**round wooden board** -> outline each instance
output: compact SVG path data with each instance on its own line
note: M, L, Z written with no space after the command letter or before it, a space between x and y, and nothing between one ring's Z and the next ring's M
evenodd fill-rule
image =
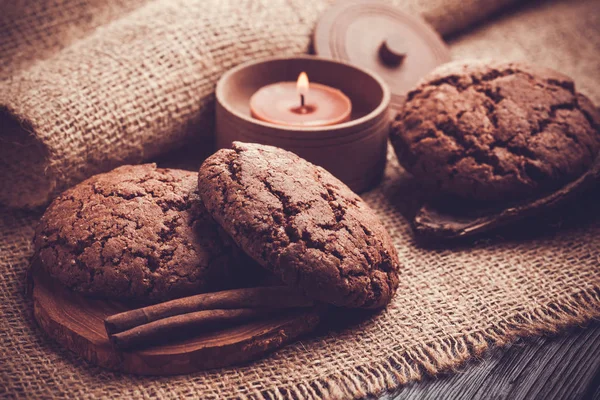
M311 331L317 326L321 314L317 308L291 311L285 315L245 324L216 332L204 333L199 336L176 342L126 352L115 349L109 341L104 326L104 319L108 316L128 309L120 303L87 298L67 290L34 272L33 284L34 315L41 329L62 345L92 363L102 367L123 372L145 375L168 375L181 374L242 363L259 357L284 345L301 335Z

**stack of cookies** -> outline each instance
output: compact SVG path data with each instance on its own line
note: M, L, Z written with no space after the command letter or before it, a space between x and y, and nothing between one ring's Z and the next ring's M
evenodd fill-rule
M389 235L373 211L355 194L327 171L281 149L254 144L234 143L232 149L220 150L205 161L198 174L180 170L158 168L152 164L120 167L108 173L97 175L66 191L51 204L42 218L36 233L34 264L50 278L83 295L128 302L132 304L158 302L199 293L263 284L266 275L316 301L343 307L380 308L389 303L398 285L398 257Z

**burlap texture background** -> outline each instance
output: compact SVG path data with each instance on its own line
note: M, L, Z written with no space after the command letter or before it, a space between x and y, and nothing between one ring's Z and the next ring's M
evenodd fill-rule
M0 203L19 207L44 205L52 196L89 176L124 163L137 163L184 144L192 138L210 137L214 85L223 72L235 65L253 58L304 53L308 50L310 35L319 15L329 4L330 0L187 1L165 1L120 0L103 4L95 0L46 0L41 2L25 1L23 5L8 5L9 10L1 21L0 58L4 59L1 77L13 72L0 85L0 122L4 143L0 151L0 178L8 189L0 192ZM430 21L444 32L453 32L497 8L514 0L488 1L482 0L452 1L394 0L413 12L423 12ZM22 18L17 17L22 9L28 13ZM94 26L112 20L95 30ZM144 4L130 12L138 2Z
M73 42L85 36L94 29L133 10L148 0L114 0L108 1L98 0L17 0L4 5L0 17L0 31L2 35L0 39L0 80L5 79L20 71L25 69L35 61L49 57Z
M0 395L36 397L142 397L146 396L219 398L236 397L275 398L357 397L387 389L447 368L454 368L470 357L479 355L490 345L502 345L517 336L550 332L600 316L600 207L597 193L577 207L577 211L554 219L541 230L510 230L497 237L443 249L422 249L414 243L404 215L411 212L414 185L391 156L384 183L364 197L379 214L395 240L404 269L398 294L388 310L293 344L262 360L246 366L177 377L138 377L108 372L92 366L51 342L38 330L32 317L30 300L24 293L32 233L40 212L1 210L0 227ZM305 51L311 26L326 2L313 1L259 2L171 2L155 0L94 31L83 39L57 45L63 50L40 61L24 55L20 62L31 66L0 84L1 102L30 120L24 125L35 136L32 147L43 137L46 142L38 150L60 166L43 165L42 171L65 171L50 190L55 190L115 164L138 161L173 147L202 130L207 136L212 88L221 71L247 58ZM600 99L600 36L598 32L600 4L594 0L544 2L513 11L450 41L455 58L489 56L528 60L557 68L573 76L583 91L598 103ZM23 204L43 203L52 191L36 196L33 189ZM28 192L8 189L3 184L3 202ZM7 162L20 161L0 150L2 170ZM180 42L193 48L174 48L171 44ZM247 20L247 13L258 16L254 23ZM220 34L217 38L205 36L207 32Z

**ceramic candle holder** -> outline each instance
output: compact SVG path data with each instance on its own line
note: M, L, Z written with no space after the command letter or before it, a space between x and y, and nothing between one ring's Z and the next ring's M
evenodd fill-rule
M390 91L382 79L368 71L346 63L310 56L262 59L237 66L223 75L216 87L216 143L219 148L228 148L234 140L272 145L289 150L310 161L327 169L356 192L365 191L379 182L385 166L388 134L390 122ZM352 113L349 121L335 125L316 127L281 126L252 118L249 104L251 96L260 88L269 84L282 81L295 81L303 70L312 82L324 84L340 90L352 101Z

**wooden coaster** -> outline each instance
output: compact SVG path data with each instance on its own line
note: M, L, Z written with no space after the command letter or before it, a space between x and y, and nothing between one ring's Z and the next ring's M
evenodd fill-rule
M104 320L107 316L127 310L122 304L103 300L89 299L70 291L34 272L33 285L34 315L41 329L60 344L92 363L102 367L123 372L145 375L168 375L181 374L242 363L257 358L286 344L303 334L310 332L316 327L320 319L320 311L315 308L307 310L294 310L285 315L254 322L216 332L204 333L197 337L147 348L125 352L116 350L109 341L104 326Z
M314 33L314 48L317 55L351 63L375 72L385 80L392 92L392 109L396 109L407 92L414 87L419 80L438 65L448 62L451 58L447 46L437 33L423 19L404 13L398 8L382 2L367 0L352 0L338 2L323 14L319 20Z

